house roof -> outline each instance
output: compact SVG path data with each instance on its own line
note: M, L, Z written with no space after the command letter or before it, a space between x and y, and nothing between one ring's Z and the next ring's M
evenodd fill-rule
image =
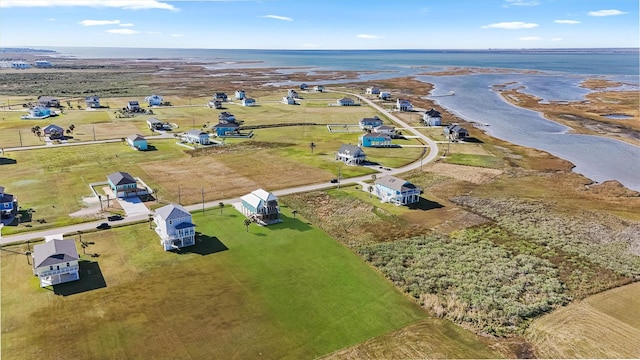
M34 268L49 266L72 261L79 259L79 257L74 240L61 240L55 239L34 246L33 256L34 262Z
M131 105L139 105L138 101L129 101L128 104Z
M53 132L64 132L64 129L61 127L54 124L50 124L43 129L43 132L46 134Z
M50 96L39 96L38 98L38 102L45 102L54 101L58 101L57 98Z
M374 118L362 118L360 121L360 123L372 123L370 122L382 123L382 119L376 116L372 117Z
M449 132L462 133L468 133L468 131L464 128L456 124L452 124L446 127L449 129Z
M426 112L426 113L428 116L433 117L440 117L441 115L442 114L433 108Z
M191 217L191 214L181 205L173 203L165 206L155 210L156 215L165 220L165 221L170 220L188 217Z
M129 173L125 172L114 172L116 173L109 174L107 177L110 182L115 185L134 184L136 183L136 181Z
M262 189L257 189L246 195L241 197L241 200L244 201L256 209L262 201L263 202L277 201L279 199L275 195L266 191Z
M375 183L397 191L403 191L412 190L417 188L416 186L407 181L390 175L386 175L376 180Z
M386 141L387 139L389 140L391 139L389 135L381 133L371 132L373 133L368 133L363 135L362 137L365 138L374 138L378 139L379 138L384 138Z
M240 197L242 201L245 202L255 209L257 209L262 201L259 197L252 193Z
M338 102L353 102L355 101L351 98L346 97L339 99Z
M384 125L380 125L382 126L375 127L375 130L394 130L395 128L394 126Z
M97 100L100 98L96 95L91 95L93 96L88 96L84 98L87 100L89 100L94 101L92 100Z
M0 203L10 203L14 201L14 195L5 193L2 191L0 191Z
M130 135L127 137L130 141L134 141L145 140L145 139L142 135L138 134L132 134L134 135Z
M187 135L198 136L198 137L204 134L209 135L205 132L197 129L193 129L186 132Z
M356 145L344 144L339 148L338 153L346 154L350 154L353 156L363 156L365 155L362 149Z
M230 121L221 121L221 122L213 126L213 128L238 128L240 125L234 122Z
M0 194L4 193L5 187L4 186L0 186Z
M256 196L265 201L277 201L278 199L276 196L262 189L257 189L252 192L252 194L256 195Z

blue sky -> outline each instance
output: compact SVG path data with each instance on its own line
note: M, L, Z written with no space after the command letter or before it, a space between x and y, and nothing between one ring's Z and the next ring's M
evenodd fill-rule
M455 49L530 48L639 47L639 0L295 0L211 0L189 1L153 0L0 0L0 47L31 46L35 47L64 46L256 49Z

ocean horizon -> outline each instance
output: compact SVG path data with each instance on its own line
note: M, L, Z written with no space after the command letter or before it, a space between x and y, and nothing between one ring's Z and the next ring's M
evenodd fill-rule
M494 85L517 86L524 92L548 101L580 101L591 91L580 86L582 81L595 78L614 81L624 84L609 90L618 91L640 91L640 51L636 48L614 49L564 49L426 50L232 50L210 49L114 48L84 47L47 47L56 52L56 56L84 59L131 59L136 60L171 59L181 61L203 63L210 70L253 68L276 68L283 72L305 72L312 76L313 72L324 70L361 72L357 79L310 82L308 84L332 84L362 82L374 84L379 80L409 76L435 85L433 93L422 95L469 122L483 124L482 130L492 136L515 144L546 151L575 165L574 171L596 182L616 180L632 190L640 191L640 147L618 140L601 136L575 134L568 127L547 119L539 113L515 106L505 101L492 89ZM438 76L428 74L452 67L509 69L513 72L480 73L468 75ZM291 82L270 84L276 86L297 86ZM456 96L437 96L454 91Z

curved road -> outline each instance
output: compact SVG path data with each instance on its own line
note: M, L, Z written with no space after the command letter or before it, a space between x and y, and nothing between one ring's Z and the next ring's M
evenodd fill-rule
M408 131L424 142L429 149L426 155L419 160L402 167L382 172L391 175L402 173L422 167L422 165L430 162L436 159L439 153L439 149L435 141L410 126L392 114L386 111L379 105L360 95L352 93L337 91L332 91L356 97L389 118L404 130ZM46 236L58 234L73 234L79 231L93 231L97 225L107 221L103 220L99 220L47 230L24 233L2 237L0 237L0 245L23 242L34 239L42 238ZM337 184L326 182L308 185L272 191L277 196L320 190L337 187ZM199 210L216 207L222 202L227 205L240 202L240 197L234 198L223 199L192 205L184 206L188 211L194 212ZM125 219L113 222L108 222L113 226L120 226L149 220L149 215L135 215L133 216L127 216ZM342 180L339 185L349 185L363 182L371 179L371 174Z

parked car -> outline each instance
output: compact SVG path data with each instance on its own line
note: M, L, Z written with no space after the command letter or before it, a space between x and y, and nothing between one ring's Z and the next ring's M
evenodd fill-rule
M111 226L107 223L102 223L97 226L96 225L96 229L100 229L98 230L105 229L109 229Z
M121 220L124 218L121 215L117 214L116 215L112 215L107 217L107 220L110 221L116 221Z
M336 178L332 179L331 178L330 183L338 183L338 179Z

